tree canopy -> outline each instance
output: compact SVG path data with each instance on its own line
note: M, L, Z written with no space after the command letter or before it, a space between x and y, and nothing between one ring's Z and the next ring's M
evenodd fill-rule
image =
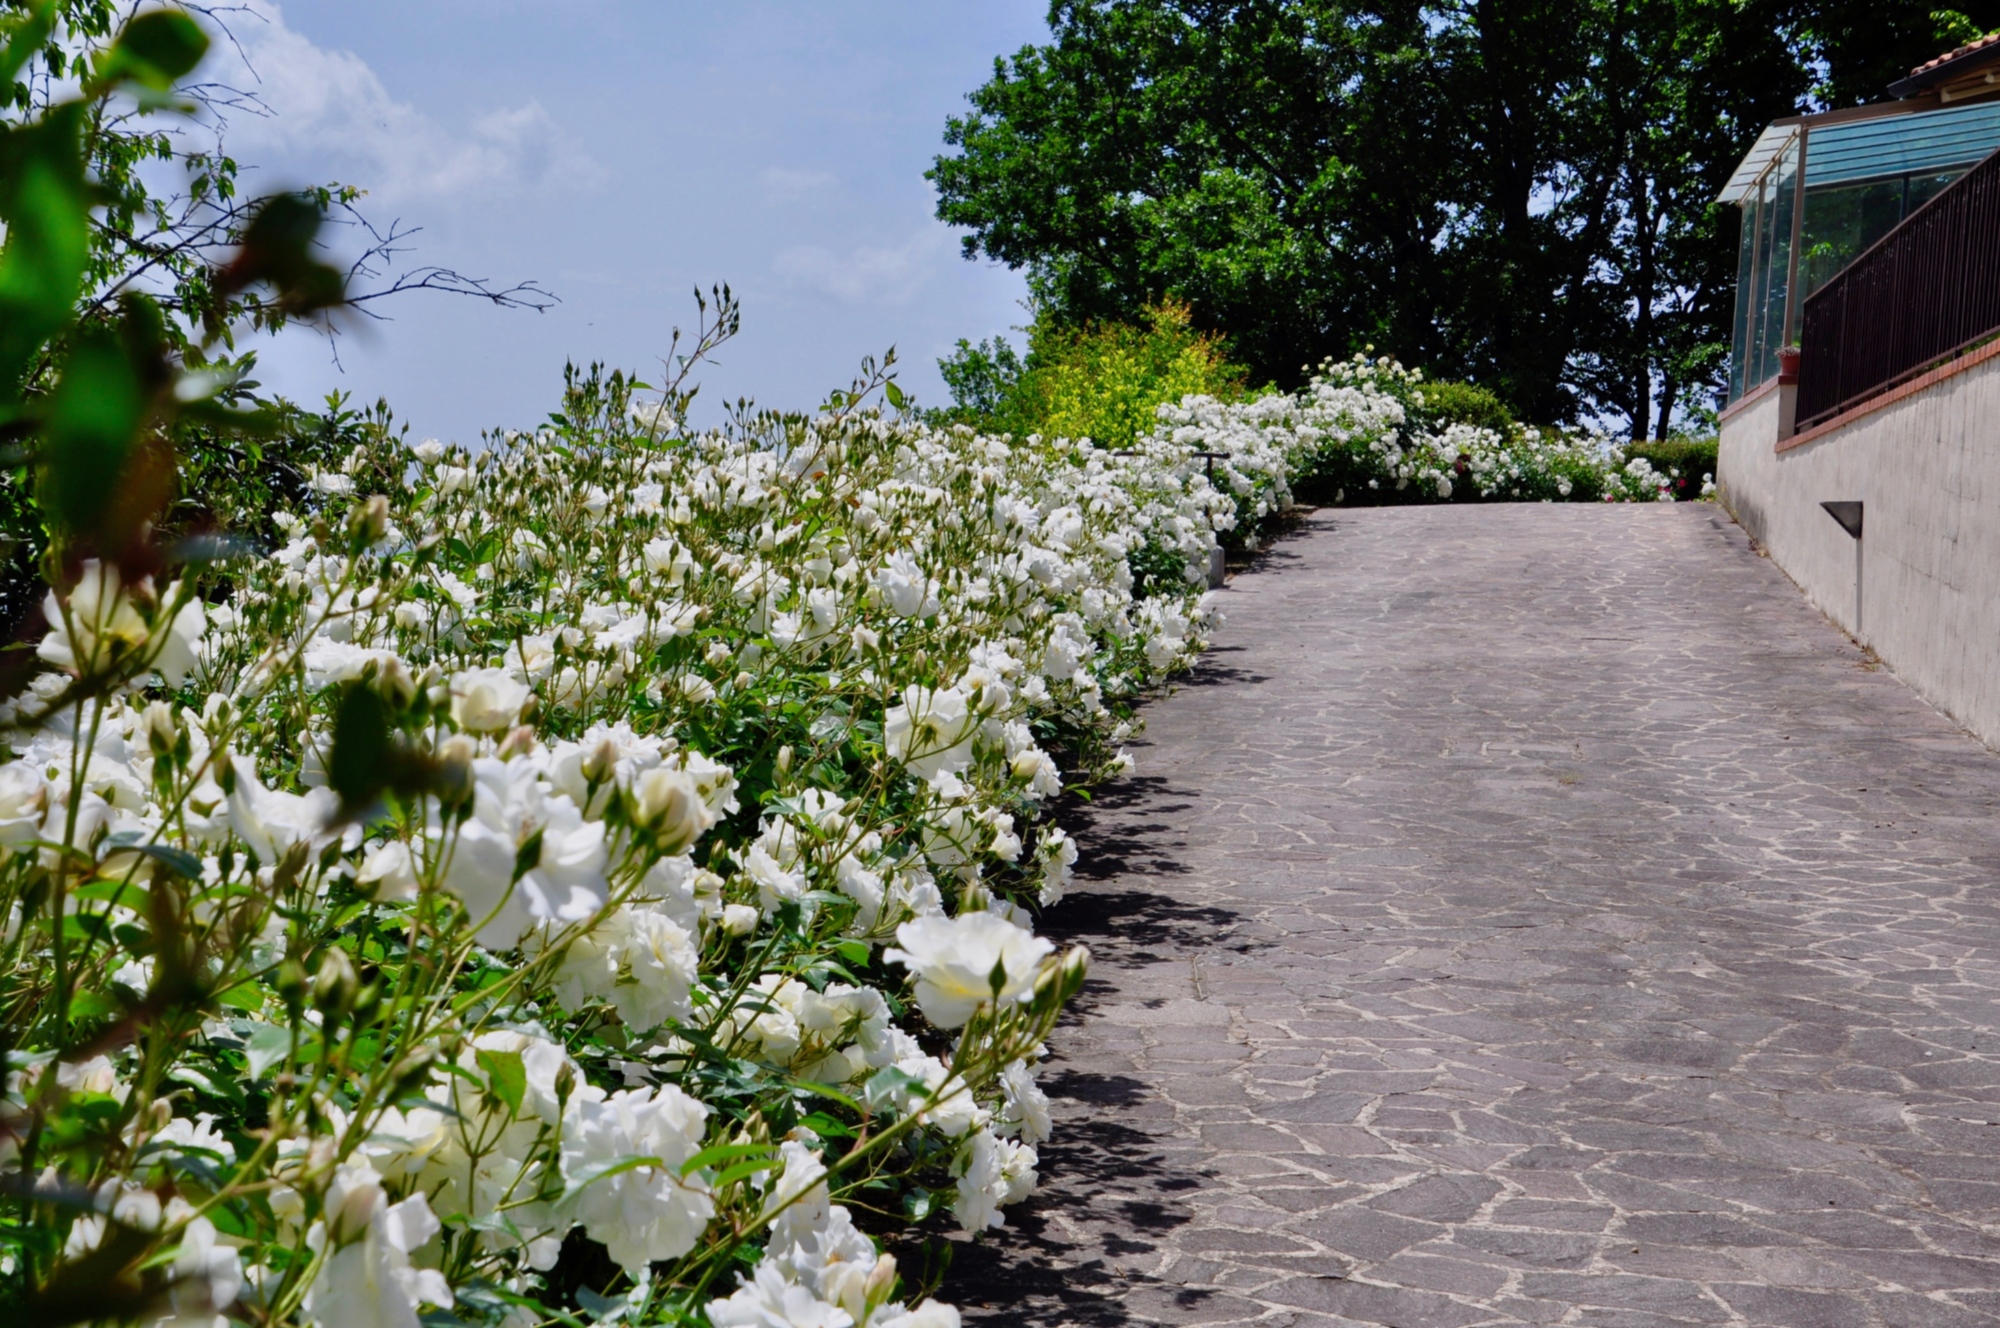
M1026 269L1039 310L1061 322L1135 318L1163 297L1185 301L1199 327L1224 334L1254 379L1296 385L1308 365L1370 346L1440 374L1488 385L1525 418L1622 420L1634 435L1659 434L1721 379L1733 296L1736 215L1711 201L1757 130L1779 115L1883 99L1887 83L1947 46L2000 23L2000 0L1943 11L1909 0L1386 0L1055 0L1049 42L1001 59L965 114L951 119L933 171L940 219L965 228L964 254Z

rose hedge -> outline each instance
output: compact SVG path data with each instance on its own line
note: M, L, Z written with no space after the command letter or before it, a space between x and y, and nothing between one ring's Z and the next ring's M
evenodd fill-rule
M901 1277L875 1237L940 1209L975 1234L1030 1191L1050 1118L1034 1069L1087 960L1034 935L1034 914L1062 899L1078 849L1043 813L1057 795L1122 771L1135 701L1199 652L1214 620L1201 591L1218 535L1245 542L1290 501L1292 480L1344 456L1422 486L1458 433L1406 443L1390 366L1333 366L1303 395L1230 405L1188 397L1133 449L935 428L849 405L814 419L766 415L700 434L633 403L622 378L585 380L550 427L474 451L371 434L340 466L314 475L315 508L274 518L290 540L272 555L167 579L88 561L48 597L38 676L0 715L10 759L0 767L0 1006L8 1073L0 1111L0 1278L11 1301L53 1319L394 1325L611 1320L837 1328L952 1328L957 1313ZM1516 477L1479 460L1475 483L1547 484L1549 450Z

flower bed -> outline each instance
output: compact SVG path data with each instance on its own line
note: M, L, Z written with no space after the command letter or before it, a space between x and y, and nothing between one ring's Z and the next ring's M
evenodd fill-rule
M324 510L279 519L294 538L267 560L228 566L234 593L204 605L193 579L132 581L95 561L49 602L44 671L14 710L0 785L10 1031L5 1161L17 1184L3 1231L11 1269L119 1312L235 1313L267 1322L402 1323L447 1307L463 1322L542 1323L550 1313L739 1324L950 1324L956 1314L904 1286L869 1234L942 1208L975 1233L1030 1190L1049 1116L1033 1076L1043 1041L1086 964L1032 934L1032 911L1060 900L1078 849L1040 813L1060 791L1119 771L1134 698L1201 648L1209 618L1198 595L1214 525L1200 471L1059 441L983 438L858 413L689 437L643 428L616 381L575 393L564 425L478 453L383 439L317 480ZM109 1289L82 1281L105 1264L129 1271Z
M1673 478L1604 439L1525 428L1505 432L1463 424L1424 426L1417 420L1425 389L1421 375L1388 360L1329 361L1297 395L1269 395L1234 404L1196 396L1162 409L1162 434L1182 448L1231 454L1229 465L1217 472L1221 487L1235 498L1243 531L1253 531L1256 518L1290 498L1294 485L1315 501L1334 503L1393 503L1455 501L1672 501Z
M0 1273L91 1318L230 1317L277 1324L543 1323L558 1315L610 1321L950 1328L957 1314L899 1272L877 1239L941 1210L977 1234L1030 1191L1050 1116L1034 1068L1087 960L1034 935L1034 914L1061 901L1079 848L1044 815L1054 797L1121 772L1136 699L1199 652L1213 621L1200 590L1218 536L1251 544L1301 476L1349 464L1410 485L1541 492L1578 454L1450 432L1407 439L1387 366L1333 366L1307 393L1230 405L1188 397L1133 449L938 429L849 407L815 419L767 416L695 436L640 408L620 378L575 383L559 423L476 452L377 436L315 482L316 510L278 514L284 548L180 579L92 560L49 599L40 673L7 712L0 795L7 1069Z

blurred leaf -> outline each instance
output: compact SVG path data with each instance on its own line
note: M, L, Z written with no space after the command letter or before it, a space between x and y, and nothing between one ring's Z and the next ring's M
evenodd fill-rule
M262 551L256 542L237 536L207 533L189 536L177 541L166 550L166 559L169 564L211 564L253 558L259 555Z
M118 1000L107 991L95 989L81 989L74 994L69 1005L69 1015L73 1022L85 1023L114 1013L120 1008Z
M288 314L299 315L333 307L345 299L344 276L313 254L324 211L317 203L302 195L286 194L267 199L245 230L241 247L235 259L217 277L217 286L227 295L261 283L273 288L279 307Z
M53 31L57 7L56 0L41 0L20 20L12 38L0 50L0 88L11 84L22 68L46 42Z
M112 478L122 470L144 416L144 402L135 373L116 337L106 329L95 329L77 340L49 408L45 426L43 502L64 526L77 533L95 532L113 494Z
M273 1024L257 1024L250 1031L244 1044L249 1075L252 1080L261 1079L270 1069L284 1060L292 1047L289 1029Z
M370 804L386 786L391 754L388 709L382 698L369 687L351 685L341 698L335 720L332 750L327 765L330 786L340 795L342 804L349 814Z
M143 295L125 298L117 328L92 327L77 338L49 404L44 422L42 503L70 533L111 552L123 548L171 497L174 484L174 459L164 445L142 446L142 438L153 417L155 400L171 384L163 322L157 306Z
M162 92L194 70L208 49L209 39L189 15L173 10L156 10L138 15L126 24L100 65L99 76L105 83L130 80Z
M111 846L150 858L183 877L195 881L201 880L203 869L200 857L184 849L158 843L120 842L122 835L136 835L141 832L120 832L109 837L106 842Z
M88 260L88 201L81 142L85 107L72 102L52 109L40 122L0 132L0 221L5 227L5 245L0 250L0 418L20 399L24 378L49 340L71 321Z
M64 1263L47 1284L9 1311L9 1328L60 1328L75 1323L132 1320L151 1302L156 1292L141 1280L134 1265L154 1244L149 1234L112 1221L98 1247L79 1258Z
M216 999L221 1005L250 1013L260 1012L264 1007L263 990L254 982L245 980L217 994Z

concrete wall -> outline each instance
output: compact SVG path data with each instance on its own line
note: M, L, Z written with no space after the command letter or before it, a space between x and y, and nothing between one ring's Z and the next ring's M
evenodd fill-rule
M1789 412L1789 386L1740 403L1722 421L1717 482L1721 501L1822 611L1879 656L1906 684L1990 745L2000 747L2000 355L2000 345L1977 352L1810 432L1778 451L1780 416ZM1861 500L1865 505L1864 537L1858 544L1818 505L1824 500Z

